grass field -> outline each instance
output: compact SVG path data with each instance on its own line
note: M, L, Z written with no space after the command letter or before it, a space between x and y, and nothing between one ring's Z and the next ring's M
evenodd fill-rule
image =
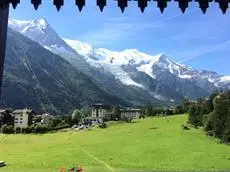
M230 169L230 146L218 143L217 141L206 136L201 129L182 130L179 124L186 124L187 119L187 115L178 115L165 118L148 118L139 120L134 123L127 123L115 124L106 129L93 128L91 131L63 132L41 135L0 135L0 160L4 160L8 165L4 168L0 168L0 172L27 172L31 171L38 172L58 172L60 167L65 167L69 168L73 165L81 165L85 171L109 171L137 171L144 170L149 171L153 170L188 171L192 170L196 171L225 170Z

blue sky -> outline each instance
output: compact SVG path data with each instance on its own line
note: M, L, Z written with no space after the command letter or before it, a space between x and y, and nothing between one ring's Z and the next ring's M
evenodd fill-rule
M131 1L123 14L117 6L117 1L107 0L107 5L102 14L96 4L96 0L86 0L86 5L80 14L73 1L65 0L65 4L58 13L51 0L44 0L38 11L34 11L33 7L30 3L30 0L24 0L15 11L11 7L10 17L17 19L29 20L31 19L46 18L61 37L72 39L76 39L91 44L95 47L101 47L113 50L136 49L150 54L167 53L172 59L197 69L213 70L223 74L230 74L230 9L224 16L221 12L217 3L212 3L204 16L196 3L190 3L190 7L186 10L185 14L182 14L176 2L172 2L168 3L168 7L162 15L154 2L150 2L143 15L137 7L137 2Z

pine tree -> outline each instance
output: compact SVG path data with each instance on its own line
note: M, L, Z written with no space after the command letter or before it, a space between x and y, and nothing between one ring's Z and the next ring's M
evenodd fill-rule
M228 95L224 93L222 94L217 96L214 100L214 117L213 115L214 121L214 132L216 137L221 138L226 126L226 122L228 119L228 111L230 103L229 99L229 95Z
M153 106L149 103L146 107L146 115L149 116L153 116Z

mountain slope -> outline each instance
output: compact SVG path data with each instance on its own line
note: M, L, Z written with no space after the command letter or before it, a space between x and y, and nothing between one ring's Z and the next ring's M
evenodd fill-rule
M80 71L86 74L98 82L98 83L102 88L106 88L112 94L120 97L126 101L132 103L130 104L139 105L151 101L156 103L160 103L162 104L161 100L154 98L154 96L150 95L148 91L142 87L142 86L131 79L128 74L123 71L120 67L115 65L109 67L111 68L106 69L106 65L101 64L93 65L87 61L83 55L79 55L79 53L71 48L71 51L62 51L63 49L67 50L66 46L70 48L70 46L61 39L56 33L46 20L43 19L31 21L21 21L10 19L9 22L9 27L10 27L28 37L54 53L59 54L65 59L67 60ZM54 38L48 35L55 35ZM43 38L38 40L37 37ZM53 40L59 40L56 42ZM33 30L33 33L30 31ZM57 47L57 49L54 48Z
M76 53L74 50L61 39L60 39L58 35L48 23L45 19L34 20L28 21L21 21L13 19L10 19L8 23L9 27L17 31L33 40L46 47L55 50L59 50L63 52L65 52L72 53L72 54Z
M128 49L120 52L112 51L103 48L95 49L89 45L76 40L64 39L69 45L85 57L87 61L92 63L91 61L98 63L104 63L107 67L112 64L118 66L128 66L138 70L145 73L154 79L160 81L163 85L168 85L171 83L167 83L167 80L162 80L161 74L169 77L171 76L177 80L178 84L182 87L181 89L175 88L173 89L177 90L186 97L194 99L200 96L205 96L209 94L215 90L221 88L226 87L230 88L229 85L230 81L230 77L217 74L216 72L200 70L195 70L191 68L173 61L165 54L161 54L154 56L149 55L141 52L135 49ZM185 88L183 88L183 84L185 84ZM187 86L191 83L190 87ZM182 88L183 92L180 92ZM198 91L196 94L196 89Z
M165 101L179 101L183 99L183 97L191 99L195 99L202 96L206 96L216 88L213 84L207 81L209 83L203 87L204 84L199 84L199 78L195 80L192 76L190 77L187 73L193 69L187 67L183 65L178 64L169 59L165 54L160 54L155 56L151 56L134 49L125 50L120 52L111 51L106 49L94 49L89 45L82 43L82 46L79 41L76 41L64 39L68 44L85 57L88 62L93 66L101 65L108 71L116 75L121 73L121 70L127 75L136 83L131 85L139 84L142 88L148 89L149 93L153 95L157 99ZM122 79L118 77L125 85L126 83ZM117 70L110 70L115 68L113 67L116 66ZM208 91L205 89L209 87Z
M26 21L20 21L12 19L8 22L10 27L37 42L48 50L60 55L67 60L80 71L94 80L96 80L100 87L110 91L110 93L126 101L136 105L145 103L149 101L156 103L162 103L162 101L167 104L181 101L184 97L190 99L195 99L201 97L207 96L216 89L223 88L230 88L230 77L221 75L211 71L198 71L184 65L176 63L165 54L161 54L153 56L139 51L135 49L129 49L119 52L101 48L97 49L88 44L76 40L62 39L48 23L45 19Z
M60 56L61 56L72 64L75 64L75 66L78 66L78 70L85 72L92 72L91 67L85 60L84 57L81 56L58 35L52 27L47 21L46 19L42 18L43 19L25 21L17 20L11 18L8 22L8 26L14 30L22 34L27 37L43 46L43 47Z
M117 97L112 95L109 91L102 88L93 80L81 72L79 71L68 62L62 58L48 51L38 44L18 33L10 29L9 28L8 34L5 65L4 70L4 76L2 92L2 98L1 105L3 106L17 108L26 108L24 107L32 108L39 112L48 112L56 114L62 114L67 113L77 106L92 103L101 102L127 105L128 103Z

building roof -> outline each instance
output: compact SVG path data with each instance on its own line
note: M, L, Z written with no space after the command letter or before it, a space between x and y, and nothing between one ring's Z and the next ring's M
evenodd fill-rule
M121 112L142 112L144 110L140 109L131 108L127 108L125 109L120 109Z
M0 113L3 113L8 111L9 113L9 110L7 109L0 109Z
M173 1L169 0L153 0L156 4L156 6L160 9L161 13L163 13L165 8L167 8L168 3L175 3L181 10L184 13L187 8L189 7L190 3L191 2L195 2L199 4L199 8L201 9L203 13L205 13L211 2L211 4L218 3L220 8L224 14L228 8L228 4L230 0L181 0L177 0ZM152 5L151 2L147 2L152 0L133 0L132 3L136 3L137 4L137 8L140 8L141 12L144 12L145 8L149 5ZM20 0L1 0L0 3L0 7L4 6L9 3L11 3L14 9L15 9L20 2ZM121 10L121 12L124 12L125 8L130 4L127 2L132 0L114 0L117 1L117 5ZM75 4L73 0L73 5L76 5L81 12L86 3L87 0L75 0ZM102 12L104 8L107 4L107 0L96 0L95 4L99 7L100 11ZM64 2L70 0L53 0L53 3L56 7L58 11L60 10L63 5L64 7ZM42 3L42 0L31 0L32 5L34 6L35 10L37 10ZM93 0L89 0L87 1L91 1Z
M13 111L13 114L18 113L26 113L24 112L28 113L35 112L33 110L29 109L17 109Z
M111 109L111 106L110 106L106 104L101 103L97 103L95 104L94 104L90 107L95 108L100 108L107 109Z

